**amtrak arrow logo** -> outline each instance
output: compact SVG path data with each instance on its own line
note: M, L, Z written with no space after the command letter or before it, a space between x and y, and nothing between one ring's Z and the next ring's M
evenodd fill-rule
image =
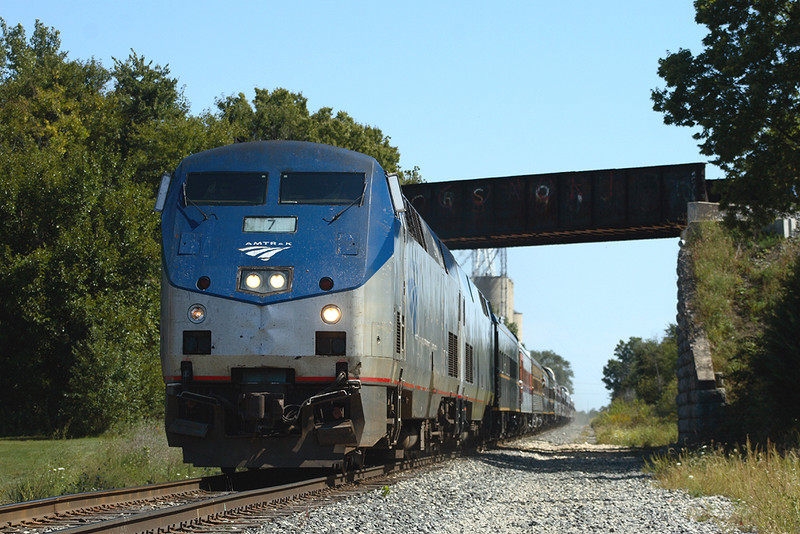
M237 249L249 256L255 257L265 262L272 258L277 253L292 247L289 246L277 246L279 247L271 246L256 245L252 246L247 246Z

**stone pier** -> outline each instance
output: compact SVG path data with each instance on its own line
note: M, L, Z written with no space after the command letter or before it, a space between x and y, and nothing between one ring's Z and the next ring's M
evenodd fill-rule
M715 438L717 426L722 416L722 411L726 403L726 394L722 384L721 374L715 373L711 357L709 343L704 331L696 326L693 315L694 282L690 258L686 248L682 247L678 256L678 312L677 316L678 360L677 372L678 380L678 394L677 398L678 416L679 444L689 444L710 441Z

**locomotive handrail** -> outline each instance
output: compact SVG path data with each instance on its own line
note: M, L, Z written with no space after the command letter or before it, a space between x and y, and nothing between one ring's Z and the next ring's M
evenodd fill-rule
M309 405L314 405L329 402L339 398L348 397L351 395L349 391L344 389L340 389L342 390L338 390L317 395L311 397L305 402Z

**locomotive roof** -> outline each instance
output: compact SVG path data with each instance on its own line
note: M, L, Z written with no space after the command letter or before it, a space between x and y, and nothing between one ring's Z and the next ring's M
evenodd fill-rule
M190 167L218 159L227 162L228 158L235 157L240 166L249 163L255 164L266 158L283 162L290 162L294 160L317 160L335 164L355 166L372 170L380 164L371 156L347 149L325 144L302 141L276 140L269 140L230 144L196 153L185 158L181 164Z

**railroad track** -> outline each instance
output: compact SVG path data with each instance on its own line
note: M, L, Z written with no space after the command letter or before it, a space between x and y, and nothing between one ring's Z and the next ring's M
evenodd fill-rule
M308 506L314 495L329 500L348 495L352 490L365 491L385 484L391 475L429 465L450 457L446 455L365 468L346 474L330 474L309 479L241 491L232 490L240 481L224 476L212 477L133 488L80 494L9 505L0 507L0 534L27 534L46 533L81 534L113 532L117 534L154 533L167 531L210 532L225 530L257 527L264 518L283 515ZM246 478L248 473L236 474Z

